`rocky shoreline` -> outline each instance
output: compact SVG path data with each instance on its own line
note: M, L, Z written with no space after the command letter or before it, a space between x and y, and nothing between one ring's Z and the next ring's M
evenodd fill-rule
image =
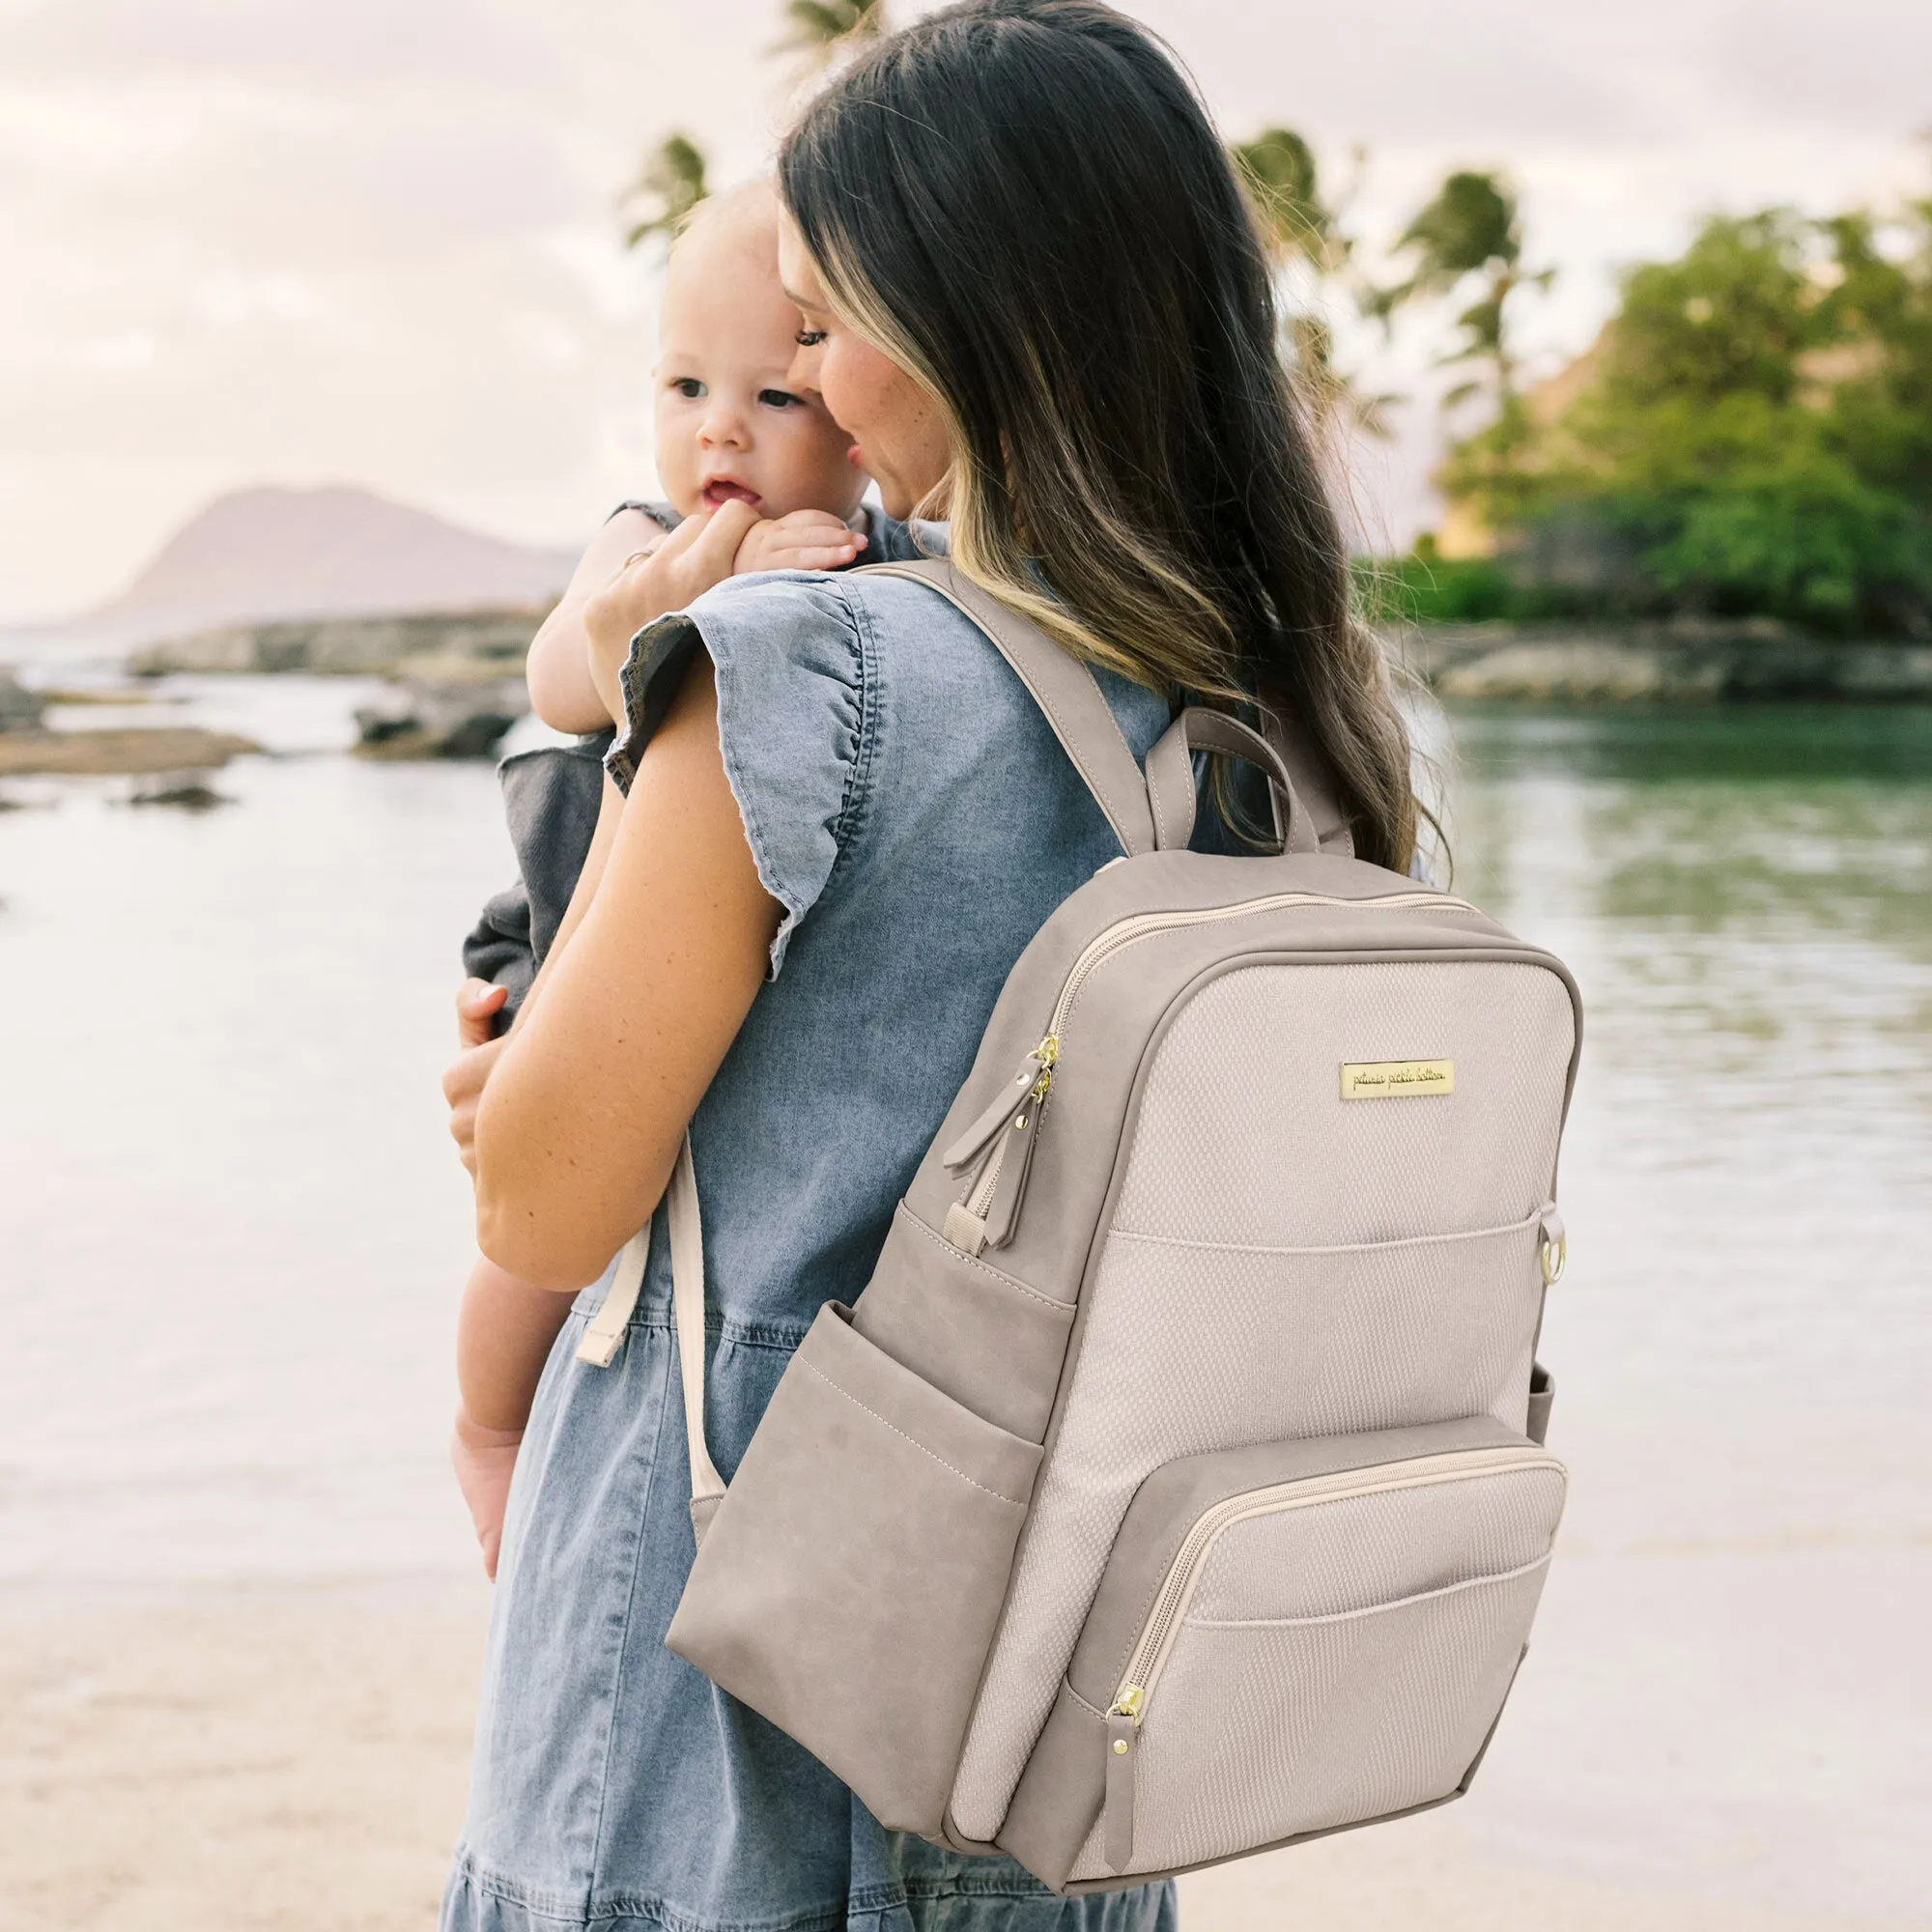
M54 731L35 729L0 733L0 778L38 776L147 776L208 772L219 769L236 756L260 753L262 746L241 735L181 726L136 727Z
M1932 641L1831 639L1811 637L1774 623L1682 621L1665 624L1485 624L1417 627L1392 637L1395 653L1437 695L1450 701L1600 705L1792 701L1932 703Z
M305 620L219 627L132 652L127 667L135 677L155 677L172 673L369 675L421 679L441 684L489 681L521 676L526 652L548 609L519 607L454 613Z
M1775 623L1681 620L1669 623L1469 624L1410 627L1384 633L1389 652L1446 702L1599 706L1786 702L1932 703L1932 640L1836 640L1810 637ZM381 677L389 688L356 711L357 754L381 759L485 758L529 708L522 675L527 645L545 612L517 608L401 617L338 618L223 627L142 649L128 660L133 676L288 674ZM42 717L49 701L73 702L73 695L32 692L0 669L0 777L33 774L130 775L211 770L258 748L242 737L176 727L47 730Z
M215 629L138 651L128 660L131 673L149 678L172 673L359 675L384 677L393 689L355 711L358 754L383 759L488 758L506 732L530 709L522 674L528 644L547 612L541 609L513 608L459 613L284 622Z

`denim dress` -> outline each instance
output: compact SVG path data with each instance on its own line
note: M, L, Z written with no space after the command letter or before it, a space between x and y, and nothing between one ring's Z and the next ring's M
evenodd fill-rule
M963 1080L1008 970L1052 910L1121 848L1019 681L977 628L924 585L885 576L781 573L730 580L639 636L626 679L632 718L611 759L623 783L692 649L713 659L723 756L761 882L782 910L766 983L691 1124L708 1278L706 1421L713 1460L728 1481L791 1353L824 1301L861 1294L902 1192ZM662 1646L694 1555L667 1232L659 1212L639 1304L610 1368L574 1357L606 1284L581 1295L546 1366L516 1469L498 1574L467 1822L442 1909L448 1932L1174 1932L1172 1886L1059 1900L1008 1859L963 1857L882 1828L829 1770ZM1128 743L1143 756L1168 721L1159 696L1100 673Z

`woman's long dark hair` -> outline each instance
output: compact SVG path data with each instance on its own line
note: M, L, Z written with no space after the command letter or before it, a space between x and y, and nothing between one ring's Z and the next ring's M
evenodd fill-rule
M780 190L839 314L930 388L951 416L957 453L949 494L952 553L961 569L1081 653L1157 690L1292 708L1326 753L1361 857L1406 870L1417 832L1406 738L1376 642L1353 621L1348 553L1277 346L1275 298L1251 213L1207 113L1170 52L1149 31L1096 0L968 0L887 39L812 101L781 151Z

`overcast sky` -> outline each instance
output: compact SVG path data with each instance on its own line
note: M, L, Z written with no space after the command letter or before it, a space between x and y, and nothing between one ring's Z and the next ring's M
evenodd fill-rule
M0 622L75 610L112 594L169 530L219 490L255 482L357 481L497 533L552 544L579 541L612 499L647 484L651 269L616 246L615 199L647 145L675 126L698 137L726 178L756 168L784 120L781 69L761 57L776 32L778 0L0 0ZM1533 257L1562 270L1556 294L1524 327L1552 360L1586 344L1605 310L1616 264L1681 245L1697 212L1788 200L1813 209L1893 195L1925 180L1926 155L1911 138L1932 122L1932 6L1918 0L1149 0L1132 8L1179 45L1231 137L1281 120L1308 131L1339 175L1354 143L1372 151L1355 220L1368 238L1387 237L1449 164L1505 165L1523 185ZM1366 478L1404 525L1426 455L1414 426L1383 475Z

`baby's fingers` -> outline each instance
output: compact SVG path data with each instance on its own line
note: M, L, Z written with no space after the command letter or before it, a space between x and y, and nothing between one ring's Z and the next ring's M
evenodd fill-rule
M786 547L760 561L756 567L761 570L832 570L849 562L858 554L857 545L849 544L840 545Z
M495 1037L495 1017L508 998L508 988L471 978L460 986L456 999L460 1041L465 1048L481 1045Z
M811 509L790 512L776 522L774 528L788 539L802 540L810 539L821 541L852 537L857 534L845 521L830 511Z

